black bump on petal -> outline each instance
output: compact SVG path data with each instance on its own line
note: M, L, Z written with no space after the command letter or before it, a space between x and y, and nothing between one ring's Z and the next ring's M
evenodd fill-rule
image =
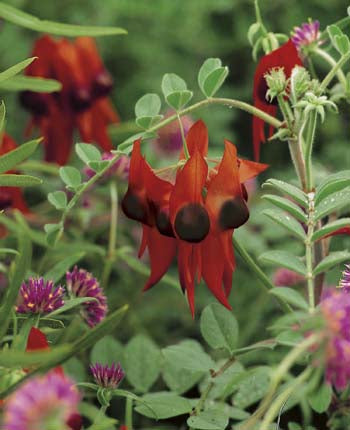
M92 94L93 98L105 97L106 96L110 93L113 87L113 79L111 75L106 71L101 71L96 77L93 82L92 87Z
M148 209L147 202L142 201L142 199L137 195L128 190L123 199L121 204L123 212L127 217L145 224L148 224Z
M244 224L248 220L249 216L249 211L247 205L242 197L235 197L235 198L227 200L222 206L219 213L218 221L219 225L222 230L233 229L237 228Z
M158 231L163 235L170 237L175 237L169 216L166 212L162 211L159 211L156 215L155 221Z
M73 109L74 110L78 112L88 109L91 105L92 100L90 92L85 88L81 87L81 88L74 89L71 93L70 98L71 105Z
M208 214L204 207L199 204L190 203L182 208L177 214L175 220L174 227L176 232L180 239L193 243L201 242L207 235L209 231L210 227L210 222Z
M44 115L48 114L47 95L30 91L24 91L20 93L19 99L22 106L27 110L32 113L36 115Z

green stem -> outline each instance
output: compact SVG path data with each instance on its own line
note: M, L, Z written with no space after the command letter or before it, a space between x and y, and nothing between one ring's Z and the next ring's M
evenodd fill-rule
M334 77L345 63L350 59L350 52L346 53L348 54L342 55L342 56L339 60L333 67L326 76L321 83L319 88L320 92L324 92Z
M261 15L260 8L258 2L258 0L255 0L254 3L255 10L256 20L260 25L263 32L266 37L267 34L267 30L263 23L262 17Z
M265 415L264 419L260 427L260 430L267 430L277 415L281 414L281 411L291 395L303 382L307 380L310 375L313 369L309 367L304 370L298 377L293 380L289 385L272 403L270 407Z
M305 142L305 157L306 179L306 191L310 193L313 189L313 185L312 162L312 155L313 145L315 137L317 122L317 112L315 108L312 112L311 110L308 120Z
M312 236L314 232L315 223L314 222L314 215L315 209L314 196L314 192L309 192L308 195L309 202L308 211L308 224L307 237L305 241L305 254L307 273L306 275L307 279L307 284L309 304L309 309L310 313L313 313L315 309L315 291L313 270L314 258L314 249L312 241Z
M266 275L249 254L241 243L234 237L233 239L234 249L237 250L241 257L245 262L250 269L256 276L260 282L259 286L260 285L264 291L268 293L270 289L275 287L268 277ZM284 311L288 312L292 311L292 308L280 298L276 298Z
M300 141L297 139L291 139L288 143L291 157L293 164L301 185L302 188L305 192L306 186L306 179L305 166L305 162L301 147Z
M102 278L102 284L105 288L107 286L111 271L112 266L115 260L116 250L117 234L118 212L118 196L117 187L115 182L111 182L110 187L111 210L110 213L110 220L109 241L107 257L106 258Z
M181 119L178 113L177 112L177 117L181 134L182 141L183 145L183 148L186 160L187 158L188 160L190 156L189 153L186 140L185 138L183 126Z
M293 123L294 117L293 119L293 114L288 103L289 102L285 100L283 95L281 94L280 93L277 97L278 103L281 110L284 118L287 124L289 130L292 131Z
M128 396L126 400L125 419L125 424L128 430L132 430L133 426L133 415L132 411L133 405L133 399L129 397Z
M313 53L314 53L326 61L332 68L336 66L337 62L336 61L332 56L325 51L319 48L318 48L313 51ZM347 85L346 77L344 73L341 69L338 69L336 73L340 83L341 83L344 89L346 89Z

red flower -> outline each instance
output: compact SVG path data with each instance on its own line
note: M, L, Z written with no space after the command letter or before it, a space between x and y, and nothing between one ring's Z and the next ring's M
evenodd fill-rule
M128 190L122 202L123 211L130 218L143 223L143 236L139 253L140 257L147 247L150 258L151 274L143 290L149 289L158 282L167 271L173 259L177 255L180 285L187 296L192 315L194 314L194 298L195 282L203 278L211 292L223 305L230 308L227 298L231 290L232 276L235 266L232 239L232 232L247 221L249 213L246 203L246 195L242 183L266 169L266 165L238 159L235 146L230 141L225 141L225 149L223 157L219 164L213 168L209 168L206 158L208 150L208 135L206 125L201 121L197 121L189 130L186 140L190 157L186 162L182 153L179 160L185 161L182 168L177 171L176 176L172 182L160 178L147 163L140 151L141 140L135 141L131 159Z
M8 187L0 186L0 211L9 208L17 209L24 213L28 213L29 210L23 198L22 191L19 187ZM4 134L0 143L0 156L5 154L17 148L15 141L8 135ZM14 173L16 172L10 171L9 173Z
M287 78L290 77L292 69L297 65L303 66L298 54L298 52L292 41L288 40L289 41L277 49L266 55L261 58L255 72L253 94L254 106L262 110L270 115L275 116L277 111L277 105L273 102L271 103L266 100L266 93L268 89L264 75L272 69L278 67L282 67ZM254 115L253 120L253 144L255 160L259 160L260 154L260 146L261 142L265 142L265 133L264 129L265 125L264 121ZM272 127L270 127L270 136L272 133Z
M45 150L45 159L63 165L68 161L73 141L73 134L76 127L80 131L81 138L86 142L96 142L105 152L112 149L111 141L107 133L108 124L119 122L119 118L107 97L113 86L113 80L105 68L97 50L94 40L88 37L81 37L72 42L66 39L55 40L49 36L44 36L36 41L32 54L39 58L26 68L27 76L32 76L56 79L62 84L62 90L58 93L49 94L26 91L21 94L22 104L33 114L33 118L28 128L28 132L35 126L39 127L44 138Z

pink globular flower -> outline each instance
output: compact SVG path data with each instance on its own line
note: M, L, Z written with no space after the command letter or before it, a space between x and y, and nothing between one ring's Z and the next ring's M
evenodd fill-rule
M179 153L183 146L181 131L179 125L179 121L173 121L161 128L158 132L158 137L155 142L156 149L162 154L168 156L175 156ZM185 137L193 124L193 120L188 116L181 116L181 121ZM168 110L164 117L165 119L173 115L175 111Z
M127 180L129 175L130 159L125 155L121 155L116 161L107 171L104 176L106 178L110 178L114 176L122 180ZM111 160L115 155L110 152L104 152L101 157L102 160ZM88 167L84 169L86 175L89 179L95 175L95 171Z
M320 305L322 314L325 320L328 338L326 350L326 378L328 382L333 383L337 389L344 389L350 381L350 295L346 290L328 289L324 294Z
M273 283L277 286L293 286L303 281L305 278L301 275L288 269L282 268L281 268L277 270L276 271L273 276Z
M299 27L294 27L294 31L293 31L291 39L298 51L302 50L302 49L311 45L317 46L321 44L320 36L321 36L319 29L320 25L319 21L311 21L311 19L308 23L304 23Z
M29 278L28 282L22 283L19 293L19 295L16 306L16 311L19 313L47 314L63 306L64 304L64 288L61 286L55 287L53 281L46 281L41 277L39 278Z
M83 269L79 269L75 266L73 272L66 272L66 277L67 287L70 294L76 297L87 297L95 298L96 300L87 302L83 305L82 314L83 317L90 327L93 327L99 323L105 318L108 309L106 297L96 278L94 278L92 274Z
M80 396L71 379L54 371L51 371L45 375L32 378L26 382L7 399L4 405L4 413L3 430L44 430L57 429L64 430L79 428L76 426L72 427L71 422L78 414L78 404L80 400Z
M94 364L96 365L90 365L90 369L97 384L104 388L116 388L124 377L125 375L120 363L110 365L112 366L104 365L104 366L99 363Z

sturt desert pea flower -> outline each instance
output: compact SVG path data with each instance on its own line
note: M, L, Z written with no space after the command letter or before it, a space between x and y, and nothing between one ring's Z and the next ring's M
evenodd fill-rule
M50 371L46 375L36 376L30 379L22 385L11 395L6 400L4 404L3 427L4 430L50 430L54 429L67 430L71 429L76 430L81 428L80 424L75 420L78 415L78 406L80 399L79 393L71 379L54 371Z
M96 300L87 302L83 305L82 312L82 316L90 327L93 327L104 319L108 310L107 299L96 278L94 278L92 274L83 269L79 269L76 265L72 271L66 273L66 281L68 290L70 294L76 297L84 297L95 298Z
M202 121L198 121L189 130L186 140L190 157L186 161L183 152L180 155L180 164L184 167L179 168L173 181L164 180L153 171L141 153L141 140L135 141L131 159L128 190L122 201L122 208L127 217L143 223L143 236L139 253L141 257L147 247L150 258L151 274L144 288L145 291L156 284L166 272L177 254L180 285L187 296L192 315L194 314L194 298L195 280L199 282L202 277L213 294L223 305L230 308L227 298L230 292L235 264L232 242L232 231L246 222L249 216L242 184L266 169L267 165L238 159L235 146L230 141L225 141L225 150L221 161L210 169L206 160L208 149L208 134L206 126Z
M130 164L130 160L128 156L123 155L118 158L116 162L108 169L104 176L110 178L114 176L121 180L126 180L128 179ZM102 154L101 160L111 160L114 156L114 154L110 152L106 152ZM91 168L87 167L84 171L86 175L89 179L95 175L95 172Z
M155 140L154 145L161 155L164 155L170 157L178 155L182 147L182 137L180 127L178 121L173 121L165 126L159 130L158 134L158 138ZM188 116L185 115L180 118L182 123L184 134L186 136L188 131L193 124L192 119ZM169 109L164 116L164 120L165 119L173 115L175 112Z
M274 100L270 103L267 99L266 96L268 89L265 77L265 75L273 69L278 68L282 68L287 79L290 77L292 69L297 65L302 66L302 63L298 55L298 52L292 40L289 41L277 49L262 57L257 66L254 77L254 83L253 94L254 106L273 116L275 116L277 112L277 105ZM253 144L255 161L260 159L260 144L265 141L265 124L263 120L255 116L253 118ZM272 129L270 126L270 136L272 133Z
M326 377L327 381L333 384L339 390L344 389L350 381L350 293L343 289L327 289L323 295L323 299L321 302L321 310L326 323L328 334L328 339L326 349Z
M45 152L45 159L63 165L68 160L73 142L73 134L76 127L80 131L81 138L86 142L95 142L105 151L111 150L112 146L107 131L108 124L119 122L119 118L107 97L113 86L113 81L103 64L93 39L88 37L80 37L72 41L63 38L56 40L46 35L36 41L32 54L38 57L26 70L27 76L50 78L58 80L62 85L62 91L51 94L26 91L22 93L21 98L22 103L33 115L28 131L34 126L38 126L44 138Z
M106 365L102 365L99 363L95 363L94 365L90 365L90 369L94 378L96 382L100 387L107 388L117 388L117 387L125 376L125 374L120 364L121 363L114 363L110 366Z
M23 282L20 289L16 307L16 311L20 313L47 314L63 306L64 304L64 288L61 286L56 287L52 281L46 281L42 278L29 278L28 282Z
M308 23L304 23L299 27L294 27L291 39L295 46L298 51L302 53L303 50L312 47L312 48L321 44L322 43L320 39L321 35L319 30L320 28L320 24L318 20L312 21L310 19Z
M21 189L17 187L8 187L0 186L0 211L9 208L17 209L24 213L28 213L29 210L24 200ZM8 153L18 148L15 142L10 136L5 133L2 135L0 143L0 156ZM16 173L11 171L6 173Z

